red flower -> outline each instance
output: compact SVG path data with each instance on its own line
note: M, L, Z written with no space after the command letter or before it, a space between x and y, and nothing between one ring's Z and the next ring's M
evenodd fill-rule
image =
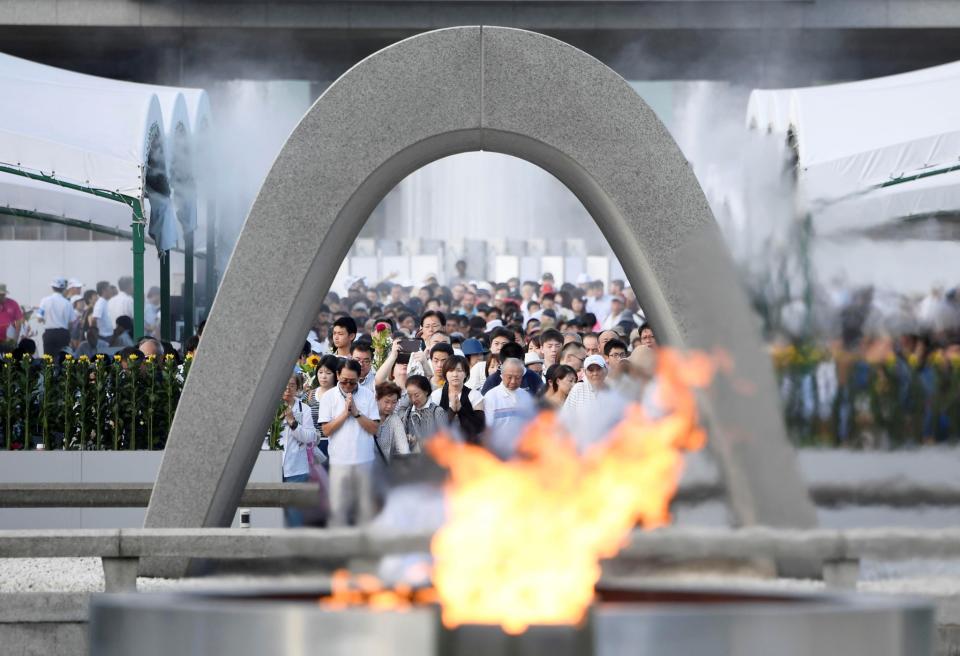
M388 330L389 328L388 324L384 322L378 322L375 326L375 332L379 333Z

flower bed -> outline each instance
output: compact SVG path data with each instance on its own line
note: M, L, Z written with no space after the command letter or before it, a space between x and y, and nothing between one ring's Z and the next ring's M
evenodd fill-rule
M799 446L812 445L894 448L912 444L960 441L960 354L935 351L922 360L913 354L905 358L888 351L874 357L871 353L864 356L841 350L829 350L807 345L773 350L773 361L780 384L786 423L792 440Z

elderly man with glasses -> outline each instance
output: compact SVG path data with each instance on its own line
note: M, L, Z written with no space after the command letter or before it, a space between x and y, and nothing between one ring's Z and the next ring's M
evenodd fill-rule
M321 398L318 408L318 421L329 440L331 526L342 526L367 523L375 516L375 447L374 442L379 426L379 411L374 394L360 385L361 365L355 360L343 360L339 367L336 391L331 390Z

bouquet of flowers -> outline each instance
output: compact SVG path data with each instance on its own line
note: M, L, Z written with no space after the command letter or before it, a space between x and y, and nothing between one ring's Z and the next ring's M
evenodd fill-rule
M373 363L375 368L379 368L386 358L390 348L391 342L391 336L390 325L385 322L377 322L374 328L374 332L372 336L372 344L374 351Z

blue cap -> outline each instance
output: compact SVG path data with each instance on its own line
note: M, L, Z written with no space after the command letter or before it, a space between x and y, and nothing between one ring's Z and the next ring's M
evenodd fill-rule
M461 350L465 356L477 355L482 354L487 352L482 343L477 339L473 338L469 338L464 340L461 346Z

